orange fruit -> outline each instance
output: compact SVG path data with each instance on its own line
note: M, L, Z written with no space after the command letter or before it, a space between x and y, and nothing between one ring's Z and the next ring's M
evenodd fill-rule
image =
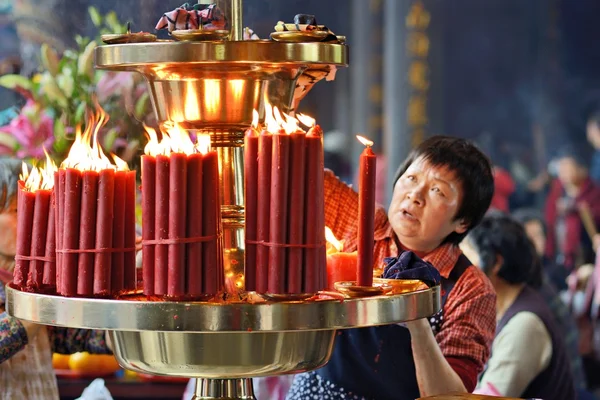
M112 374L119 370L120 368L114 356L110 355L93 355L86 352L76 353L71 356L69 363L70 368L74 371L85 374L103 376Z
M94 373L98 370L98 365L95 365L94 361L89 353L85 352L79 352L71 355L69 362L69 366L71 370L81 373L90 374Z
M113 355L99 355L95 357L99 357L102 371L103 373L108 374L114 373L121 369L121 368L116 359Z
M53 353L52 358L52 364L54 369L61 370L68 370L69 368L70 355L66 355L57 353Z

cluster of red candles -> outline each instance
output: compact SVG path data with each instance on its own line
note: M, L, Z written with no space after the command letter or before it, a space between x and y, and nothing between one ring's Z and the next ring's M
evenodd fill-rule
M156 132L147 127L150 139L142 157L142 241L143 286L145 295L166 296L173 299L192 299L215 294L223 288L224 279L220 240L220 214L218 178L218 156L216 151L210 149L210 135L198 135L196 144L192 141L188 133L174 125L162 134L162 141L158 140Z
M255 111L254 126L245 133L245 189L246 241L245 282L246 290L262 293L286 294L313 293L326 288L327 283L324 226L324 160L322 131L310 117L298 116L306 126L310 126L308 134L298 127L298 119L280 114L276 107L272 109L267 103L265 125L260 130L257 123L258 115Z
M17 207L18 211L17 222L17 242L13 283L22 290L35 292L54 291L56 286L55 237L54 203L53 198L54 174L57 168L51 160L47 160L45 167L41 169L34 167L30 173L25 163L23 167L23 172L18 183Z
M94 136L90 147L91 128L102 126L102 115L97 125L91 122L82 136L79 131L67 158L55 175L54 189L55 201L57 272L56 279L57 293L66 296L107 297L136 288L135 249L135 171L129 171L126 163L115 156L113 164L103 152Z

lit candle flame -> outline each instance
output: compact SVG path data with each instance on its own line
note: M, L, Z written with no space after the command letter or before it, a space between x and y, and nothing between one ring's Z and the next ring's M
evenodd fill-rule
M297 113L297 119L304 125L309 128L311 128L316 125L316 120L313 118L304 114L299 113L298 115Z
M211 149L211 139L209 134L199 134L197 137L196 149L198 153L205 154L207 154Z
M193 142L188 131L175 122L168 122L164 124L161 141L159 140L156 130L146 125L144 125L148 138L148 142L144 149L144 154L152 156L163 155L167 156L173 153L182 153L188 155L196 153L206 154L211 149L210 142L210 135L206 134L198 134L196 143Z
M23 162L22 167L22 172L20 175L19 179L23 181L26 190L32 192L39 190L51 190L54 186L54 174L57 170L57 167L44 148L46 159L43 168L33 167L30 173L26 163Z
M252 115L253 115L252 122L252 128L256 129L258 128L259 120L259 114L257 110L255 109L254 108Z
M368 147L372 147L374 143L374 142L362 136L358 135L356 135L356 137L364 146Z
M272 134L281 133L282 129L287 134L304 132L299 126L299 120L288 114L282 112L277 106L273 107L266 98L265 100L265 119L264 126L267 131ZM258 127L258 113L254 110L252 126L256 128ZM315 120L307 116L303 116L306 122L302 122L305 125L312 122L313 126Z
M61 168L71 168L83 171L99 171L105 169L121 169L121 167L114 165L104 152L99 143L98 136L101 129L105 126L109 119L107 114L96 101L96 111L88 114L85 130L81 131L81 126L77 126L75 140L70 149L67 158L61 163Z
M327 254L331 254L337 252L342 252L344 244L343 241L338 240L335 236L332 231L329 227L325 227L325 237L328 245Z

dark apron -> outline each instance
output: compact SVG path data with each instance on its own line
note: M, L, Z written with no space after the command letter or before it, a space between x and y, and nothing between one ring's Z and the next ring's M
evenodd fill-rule
M402 326L391 325L379 327L352 329L339 331L331 359L326 366L316 371L316 379L326 386L338 388L339 398L361 398L383 400L387 399L400 400L413 400L420 397L417 381L409 331ZM448 296L458 280L472 263L462 254L447 279L442 278L442 306L444 306ZM443 321L443 311L430 318L433 331L437 333ZM307 388L303 388L305 393Z

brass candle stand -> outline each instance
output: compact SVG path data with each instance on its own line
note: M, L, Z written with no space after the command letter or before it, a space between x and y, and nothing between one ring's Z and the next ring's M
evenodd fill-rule
M11 316L50 325L108 330L118 362L127 369L151 374L199 378L194 399L254 399L251 377L296 373L313 370L322 366L328 361L332 351L337 329L383 325L428 317L440 310L440 288L436 287L407 293L348 298L341 295L308 300L271 302L228 301L224 302L162 302L133 299L117 300L70 298L23 292L7 286L7 310ZM155 112L160 123L175 122L192 133L210 133L213 147L218 150L223 232L223 256L227 285L242 290L244 285L244 185L243 156L244 131L251 126L254 109L259 110L260 122L265 120L265 101L290 114L297 83L302 74L318 71L322 73L348 64L348 49L344 43L312 42L280 42L268 40L242 40L241 0L218 0L218 6L227 9L231 24L228 40L196 41L161 41L100 46L95 51L96 68L140 73L147 82Z

